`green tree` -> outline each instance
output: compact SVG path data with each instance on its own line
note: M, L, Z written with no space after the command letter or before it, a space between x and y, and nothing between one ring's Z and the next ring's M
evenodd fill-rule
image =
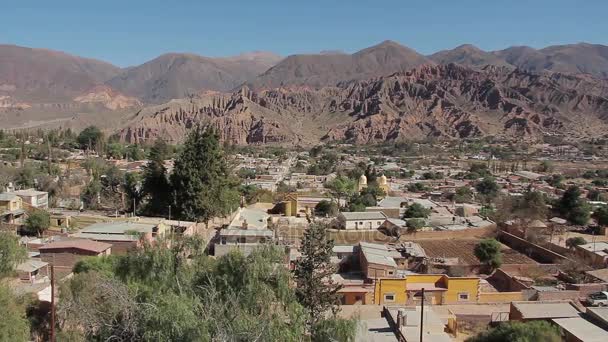
M0 278L3 278L12 275L14 268L27 258L27 254L26 249L19 245L19 238L16 236L7 232L0 232Z
M565 243L568 248L573 249L577 246L580 245L586 244L587 242L583 237L577 236L575 237L571 237L566 240Z
M581 198L581 190L576 186L572 186L567 189L559 200L556 205L556 209L560 215L567 219L571 223L577 225L585 225L589 221L591 209L589 205L585 200Z
M141 196L146 202L143 208L146 215L153 216L164 216L168 215L169 205L171 205L171 187L165 166L164 161L168 154L168 149L165 142L159 139L155 142L150 151L148 163L143 167L143 179L142 183Z
M98 179L94 179L88 183L83 190L81 194L81 198L83 202L85 207L90 208L96 208L99 204L98 198L102 189L101 184Z
M412 218L407 220L406 224L407 228L407 232L412 233L418 231L424 227L426 223L423 219L419 218Z
M407 190L411 192L425 192L429 190L429 188L426 184L419 182L415 182L417 183L411 183L407 186Z
M50 224L50 215L47 211L41 210L36 210L29 213L28 217L26 219L24 227L27 234L41 236L43 232L49 228Z
M562 341L560 329L545 321L532 321L530 322L505 322L500 324L496 327L482 332L477 335L466 340L468 342L531 342L535 341L552 342L560 342Z
M463 187L458 187L455 192L454 198L453 198L456 203L470 203L473 199L473 192L472 192L470 187L466 186L461 186Z
M0 342L25 341L30 341L30 329L28 321L26 317L25 309L17 300L12 293L11 289L7 286L3 284L0 284L0 314L2 318L0 321Z
M477 192L485 198L490 200L494 198L498 195L499 187L494 178L492 177L485 177L474 186Z
M409 205L405 211L404 216L404 218L427 218L431 213L431 209L426 208L422 205L418 203L414 203L410 205Z
M352 196L356 193L356 185L355 181L345 176L340 175L335 178L327 183L325 186L329 191L330 195L337 201L338 205L342 199L349 201Z
M475 246L474 253L477 258L484 264L489 266L494 269L501 266L502 262L501 243L494 239L490 238L481 241Z
M171 182L174 192L174 198L177 214L181 219L208 223L213 217L224 216L238 208L239 204L238 182L233 178L217 135L212 129L205 129L198 127L192 130L185 143L183 149L175 161L174 171L171 177Z
M603 205L594 210L593 215L593 216L599 225L604 226L608 225L608 207L607 205Z
M132 144L127 147L125 152L127 159L131 160L132 161L137 161L145 159L145 155L143 150L139 145L135 144Z
M334 283L331 277L334 273L335 269L330 260L334 244L333 240L329 239L327 230L325 226L318 223L312 223L305 231L301 241L301 248L302 258L297 261L294 273L297 286L296 292L298 300L304 307L308 314L307 324L313 335L318 323L322 320L325 314L330 311L335 315L338 309L338 297L337 292L340 287Z
M99 128L95 126L90 126L81 131L77 138L77 141L81 149L89 149L89 150L98 148L103 142L104 138L103 134Z
M315 207L315 213L316 215L326 217L324 216L332 217L337 216L338 212L339 214L339 209L337 204L333 201L321 200Z
M124 147L122 144L118 143L114 142L116 143L111 143L107 145L106 150L106 155L108 158L117 159L123 159L123 158L125 154Z

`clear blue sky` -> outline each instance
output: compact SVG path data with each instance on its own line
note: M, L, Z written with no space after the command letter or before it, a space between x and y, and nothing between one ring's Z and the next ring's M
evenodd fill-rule
M136 65L167 52L190 52L208 56L225 56L253 50L273 51L282 55L329 50L356 51L388 39L395 40L425 54L469 42L487 50L499 49L513 45L529 45L535 47L583 41L608 45L608 0L442 0L413 1L403 0L360 1L356 0L270 0L226 0L216 1L164 0L102 0L2 0L0 15L0 42L32 47L49 48L83 56L97 58L122 66Z

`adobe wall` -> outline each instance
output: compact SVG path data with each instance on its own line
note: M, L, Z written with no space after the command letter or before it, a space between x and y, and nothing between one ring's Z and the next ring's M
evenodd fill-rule
M504 231L498 231L498 239L505 244L514 249L526 255L530 254L540 261L546 263L557 263L560 261L569 259L565 256L557 253L548 249L532 243L514 235Z

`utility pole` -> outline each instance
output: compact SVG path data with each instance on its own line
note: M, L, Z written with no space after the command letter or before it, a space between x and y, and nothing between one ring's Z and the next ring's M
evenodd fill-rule
M422 288L421 307L420 329L420 342L423 342L423 334L424 316L424 308L425 292L424 288Z
M55 299L55 284L54 269L54 265L51 265L51 319L50 340L51 342L55 342L55 304L56 306Z

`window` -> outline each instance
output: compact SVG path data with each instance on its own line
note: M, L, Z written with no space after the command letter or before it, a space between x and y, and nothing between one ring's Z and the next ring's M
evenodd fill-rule
M468 301L469 299L469 293L459 293L458 296L458 300L461 301Z
M242 237L238 238L238 243L246 243L246 239L245 237Z
M382 223L383 222L377 221L377 225L380 226Z
M392 275L395 273L392 271L388 271L388 275Z
M355 297L355 301L359 302L360 300L361 302L363 297L359 295L356 295Z
M394 302L395 300L395 294L393 293L389 293L391 294L385 294L384 297L384 301L387 302Z
M221 239L221 243L222 245L226 245L227 239L226 241L226 237L222 237Z
M364 225L363 224L362 220L361 222L359 222L360 225Z

